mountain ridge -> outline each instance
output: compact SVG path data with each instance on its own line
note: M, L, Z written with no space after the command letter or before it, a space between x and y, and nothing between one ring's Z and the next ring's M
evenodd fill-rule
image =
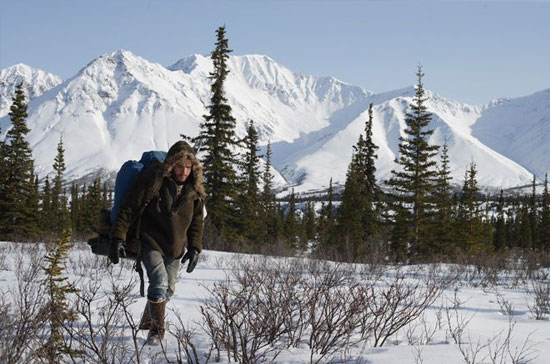
M183 134L192 136L197 134L210 97L209 73L212 67L209 57L196 54L182 58L167 67L153 63L126 50L117 50L94 59L72 77L60 83L46 83L50 88L30 100L29 107L30 140L41 176L51 172L56 145L62 134L67 154L68 177L75 178L91 173L96 169L116 170L125 159L137 159L143 150L166 149ZM319 77L295 73L265 55L230 56L228 63L230 71L226 84L226 94L237 121L237 135L244 136L249 121L254 119L262 145L271 140L273 149L273 166L282 173L289 183L298 184L297 190L317 189L328 184L330 178L343 183L352 148L362 130L368 106L372 101L375 113L374 138L379 147L378 178L384 180L393 168L399 139L405 127L404 117L415 91L414 86L378 93L345 83L333 77ZM497 99L486 105L470 105L447 99L427 89L427 106L433 117L434 134L431 141L440 144L447 140L450 147L452 173L456 183L460 183L468 164L472 160L478 164L480 183L492 186L509 187L526 183L531 177L531 172L516 162L517 156L505 152L501 141L489 138L490 130L500 131L490 114L509 101ZM524 122L531 129L550 117L550 110L543 90L540 97L524 96L528 108L538 107L537 119ZM546 134L550 128L544 123L538 130L515 130L518 135ZM4 136L9 122L5 110L0 116L0 125ZM542 157L529 164L540 170L549 166ZM12 85L16 77L5 76L0 83ZM535 150L539 153L549 152L544 145L537 144ZM518 158L529 161L527 150Z

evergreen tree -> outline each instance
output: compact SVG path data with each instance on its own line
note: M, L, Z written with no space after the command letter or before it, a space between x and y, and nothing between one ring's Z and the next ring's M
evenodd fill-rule
M68 295L77 292L73 285L67 282L68 278L64 275L64 265L68 256L68 252L72 246L69 242L71 234L70 230L66 229L60 238L48 247L48 252L45 258L47 265L43 267L46 276L44 282L48 296L48 301L44 313L49 324L50 335L43 349L42 357L49 363L59 363L65 356L74 357L77 353L65 340L62 333L64 325L69 321L74 321L77 317L76 312L68 307Z
M540 220L539 238L540 248L547 251L550 250L550 196L548 188L548 175L545 175L544 189L542 196L542 205L540 215Z
M102 189L101 208L104 209L109 209L111 206L110 195L108 187L107 182L104 182L103 185Z
M466 173L459 207L457 231L459 235L458 240L459 247L471 254L477 254L486 250L487 242L492 240L488 240L487 234L487 229L483 221L483 212L479 200L479 189L477 181L477 171L475 163L473 161Z
M6 182L6 175L7 177L6 168L6 162L5 157L6 159L6 153L5 144L3 140L0 140L0 191L1 191ZM0 127L0 135L2 134L2 130Z
M327 204L322 206L319 227L319 240L320 246L324 246L328 245L335 246L331 243L333 243L336 222L336 218L333 205L334 197L334 193L333 188L332 179L331 177L329 185L327 196Z
M80 214L80 203L79 190L77 185L73 182L71 186L71 192L70 211L72 231L75 232L79 231L79 226L78 222Z
M228 41L225 37L225 26L217 28L217 39L216 46L211 56L213 62L214 70L210 74L210 78L213 82L211 88L212 94L208 108L209 114L203 116L204 120L199 135L193 140L204 152L202 163L204 167L205 186L208 196L209 216L208 221L213 224L218 234L223 235L227 234L234 235L235 221L235 194L237 189L236 172L234 168L238 161L234 157L237 144L235 133L235 119L232 115L230 106L224 92L224 83L229 72L227 65L227 60L231 51L228 47Z
M102 185L100 177L97 177L91 185L87 187L84 184L83 189L84 192L82 197L81 212L79 219L79 223L80 231L77 233L84 234L88 233L92 224L96 219L102 207L102 198L101 187Z
M432 225L432 232L429 239L430 243L430 250L439 254L449 255L453 253L455 247L455 243L453 237L453 212L452 189L451 184L452 178L451 176L447 142L445 140L441 153L441 162L437 172L435 189L433 193L435 209L434 222Z
M500 251L507 246L506 237L506 223L504 207L504 203L503 190L501 189L497 207L497 213L495 227L494 242L494 246L496 251Z
M400 137L399 151L400 155L395 161L401 168L397 170L392 170L393 176L386 182L394 191L394 200L398 201L393 203L394 210L399 204L403 213L400 217L409 228L408 239L410 251L413 255L426 250L427 233L434 207L433 200L433 193L437 183L436 179L437 175L435 157L439 146L429 144L428 141L434 130L428 128L431 121L431 115L427 110L425 92L422 81L423 74L420 66L416 74L417 78L416 92L411 105L411 112L407 112L405 122L407 126L405 130L406 137Z
M299 249L299 223L298 218L296 214L296 201L294 191L293 189L289 197L288 208L284 221L284 234L287 241L290 247L295 249Z
M263 240L265 243L274 242L277 236L277 231L280 232L280 228L276 227L281 225L277 211L277 207L275 203L275 195L273 191L273 175L271 172L271 145L269 142L266 149L264 169L262 175L262 190L260 198L260 202L262 214L263 226Z
M376 170L375 163L377 147L372 140L373 112L371 103L368 110L369 117L365 124L365 137L361 134L357 143L353 148L352 159L349 165L344 189L338 215L338 227L340 239L350 245L354 257L367 253L365 250L367 239L377 232L379 223L375 205L379 197L379 188L376 182L375 174Z
M538 248L540 244L538 240L539 235L538 230L539 230L538 221L538 207L536 191L536 177L537 176L533 175L532 186L532 193L530 197L529 204L529 211L528 213L530 229L530 233L532 241L532 248Z
M8 131L2 150L5 157L2 181L0 188L0 238L7 240L27 240L31 238L35 229L34 212L27 204L34 190L34 176L32 152L26 137L30 130L26 124L27 108L22 82L16 88L9 114L13 127Z
M341 248L348 252L351 248L354 257L358 256L360 247L366 239L366 232L363 228L362 222L363 218L363 205L365 204L363 191L366 186L362 180L362 169L360 151L363 147L364 143L363 135L361 133L357 145L353 147L352 159L348 167L344 189L342 196L342 202L338 210L337 219L337 228L339 232L339 238L338 245L343 245Z
M30 238L35 239L40 237L41 228L40 213L40 200L39 181L38 176L34 175L32 181L29 181L33 187L28 197L26 203L29 213L28 236ZM34 167L31 168L34 170Z
M519 223L519 240L518 242L520 247L524 249L529 249L533 248L533 241L530 214L530 207L528 203L522 203L521 205L519 218L517 219Z
M244 140L246 149L241 167L242 170L241 187L238 199L240 233L257 245L261 235L262 227L262 216L261 205L258 204L259 198L259 187L260 177L258 147L258 136L252 120L247 130L247 135Z
M41 199L41 213L40 215L41 227L44 232L51 232L52 229L51 224L54 219L54 215L52 207L52 193L51 186L49 180L49 176L45 177L44 185L42 190Z
M515 196L512 202L512 205L510 211L510 216L508 220L508 235L507 239L509 248L516 248L521 246L521 239L522 241L520 225L521 219L521 204L519 196Z
M69 213L67 207L67 199L63 185L64 185L64 175L66 168L64 158L63 140L61 136L57 148L57 154L54 160L53 168L55 173L55 175L51 192L51 207L53 214L53 219L50 223L52 231L56 236L60 236L69 226L70 223L69 218Z
M316 237L316 223L315 225L316 220L314 204L314 201L309 200L306 205L305 222L305 235L306 239L308 242L314 240Z

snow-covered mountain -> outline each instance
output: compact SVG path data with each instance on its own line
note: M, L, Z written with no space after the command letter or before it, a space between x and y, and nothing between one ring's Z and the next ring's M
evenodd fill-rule
M544 175L550 171L550 88L528 96L512 99L502 99L496 100L487 108L472 127L473 134L484 144L501 154L517 162L536 175L539 180L544 180Z
M331 177L342 184L345 180L345 175L352 151L351 145L355 144L360 133L362 133L368 116L367 111L369 103L373 102L373 140L379 148L376 164L378 179L390 178L392 169L396 168L394 161L398 155L399 136L404 136L405 123L404 119L415 92L413 86L405 89L372 95L361 103L344 108L333 114L330 126L307 135L291 143L281 142L273 145L274 165L300 184L300 189L321 189L327 186ZM486 146L472 134L471 127L487 111L484 107L467 105L445 99L427 90L427 106L432 115L432 122L430 126L434 131L429 143L440 145L448 142L451 172L454 184L461 184L466 170L472 161L476 163L479 183L484 186L505 187L528 184L532 177L531 173L519 164ZM546 168L550 168L550 163L546 162Z
M125 159L138 159L142 151L154 149L165 150L183 134L193 136L197 134L210 97L209 73L212 69L210 58L199 55L188 56L167 67L150 62L127 51L120 50L95 59L71 78L61 83L43 87L49 90L37 98L31 98L28 121L31 131L29 138L41 175L51 171L58 141L63 136L69 178L81 177L98 169L116 170ZM379 179L387 178L395 166L393 162L398 151L398 137L403 134L405 113L415 92L412 87L379 94L344 83L332 77L319 77L297 74L264 55L231 56L228 63L230 72L226 82L226 94L237 122L237 135L243 136L250 119L254 120L262 144L272 141L274 167L299 190L316 189L327 185L330 178L343 184L352 149L363 129L369 102L374 104L374 139L379 147L377 166ZM501 106L498 102L481 106L471 106L448 100L428 91L428 106L433 115L434 143L442 144L446 139L449 146L452 172L456 183L460 183L468 164L473 160L478 166L480 182L485 185L504 187L528 183L531 178L525 160L530 160L528 146L523 153L523 162L502 150L511 142L507 139L495 139L490 149L485 143L491 126L487 121L497 118L518 135L524 127L513 122L521 116L527 126L549 118L548 103L544 97L530 98L528 104L519 99L508 101L518 104L517 111L502 112L493 117L488 116ZM542 130L532 132L548 136L550 130L548 123L542 123ZM11 123L5 115L0 121L3 134ZM549 164L539 157L538 169L549 169ZM0 78L5 85L15 85L15 78ZM524 115L524 108L538 108L539 112ZM494 126L494 134L508 129ZM536 151L545 147L542 142Z
M17 64L0 71L0 116L6 115L9 111L15 91L16 85L22 82L26 91L26 95L32 100L40 96L45 92L61 83L63 81L57 76L39 69L35 69L23 64Z

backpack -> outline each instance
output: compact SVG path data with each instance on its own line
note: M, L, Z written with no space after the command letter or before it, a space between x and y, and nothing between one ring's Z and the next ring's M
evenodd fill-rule
M110 247L110 233L112 225L116 219L119 207L126 194L136 182L141 174L152 168L159 168L166 157L167 152L159 151L148 151L143 153L139 161L131 160L126 161L121 167L115 181L114 198L112 210L101 209L98 217L90 228L98 235L87 241L93 253L99 255L108 256ZM140 217L138 217L135 222L131 225L127 235L126 246L126 258L131 259L136 261L134 269L140 274L141 282L141 294L143 297L143 273L141 267L141 246L139 238L139 227ZM153 187L155 191L160 190L160 184ZM142 213L149 201L147 201L141 212Z
M134 184L141 173L148 169L153 165L159 165L156 162L162 163L166 157L167 152L157 151L149 151L143 153L141 158L139 161L129 160L122 165L117 175L115 183L113 207L112 208L109 216L111 225L114 223L121 203L127 192Z

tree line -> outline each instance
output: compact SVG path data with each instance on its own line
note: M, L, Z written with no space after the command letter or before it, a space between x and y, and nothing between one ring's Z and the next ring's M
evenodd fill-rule
M196 137L180 136L192 143L199 153L204 170L208 215L205 226L205 248L256 252L305 253L341 260L356 261L373 259L374 255L391 262L406 262L439 259L454 259L461 255L483 255L514 248L544 250L550 250L550 202L547 177L542 194L537 194L534 185L530 195L505 196L503 192L496 196L482 194L477 180L478 170L474 161L468 166L460 188L452 182L447 143L441 146L429 144L431 115L427 110L422 68L418 68L415 94L406 115L404 135L399 140L399 154L390 178L384 181L377 181L375 164L378 149L373 140L373 104L369 107L364 129L353 148L343 190L335 192L331 178L327 194L306 199L291 191L287 196L276 198L271 165L271 147L268 142L264 155L260 155L259 137L253 120L248 120L246 137L238 139L235 130L236 122L225 94L224 84L229 73L227 62L230 52L225 26L216 30L216 44L211 56L213 65L210 102ZM102 208L109 208L112 201L112 191L98 177L92 184L79 186L73 183L68 191L64 176L65 170L63 139L59 140L52 179L48 175L41 184L35 172L31 149L25 137L30 131L26 124L27 110L23 88L21 83L16 89L9 115L13 125L0 145L0 240L31 241L52 239L62 235L65 229L71 228L74 239L91 235L89 228Z

